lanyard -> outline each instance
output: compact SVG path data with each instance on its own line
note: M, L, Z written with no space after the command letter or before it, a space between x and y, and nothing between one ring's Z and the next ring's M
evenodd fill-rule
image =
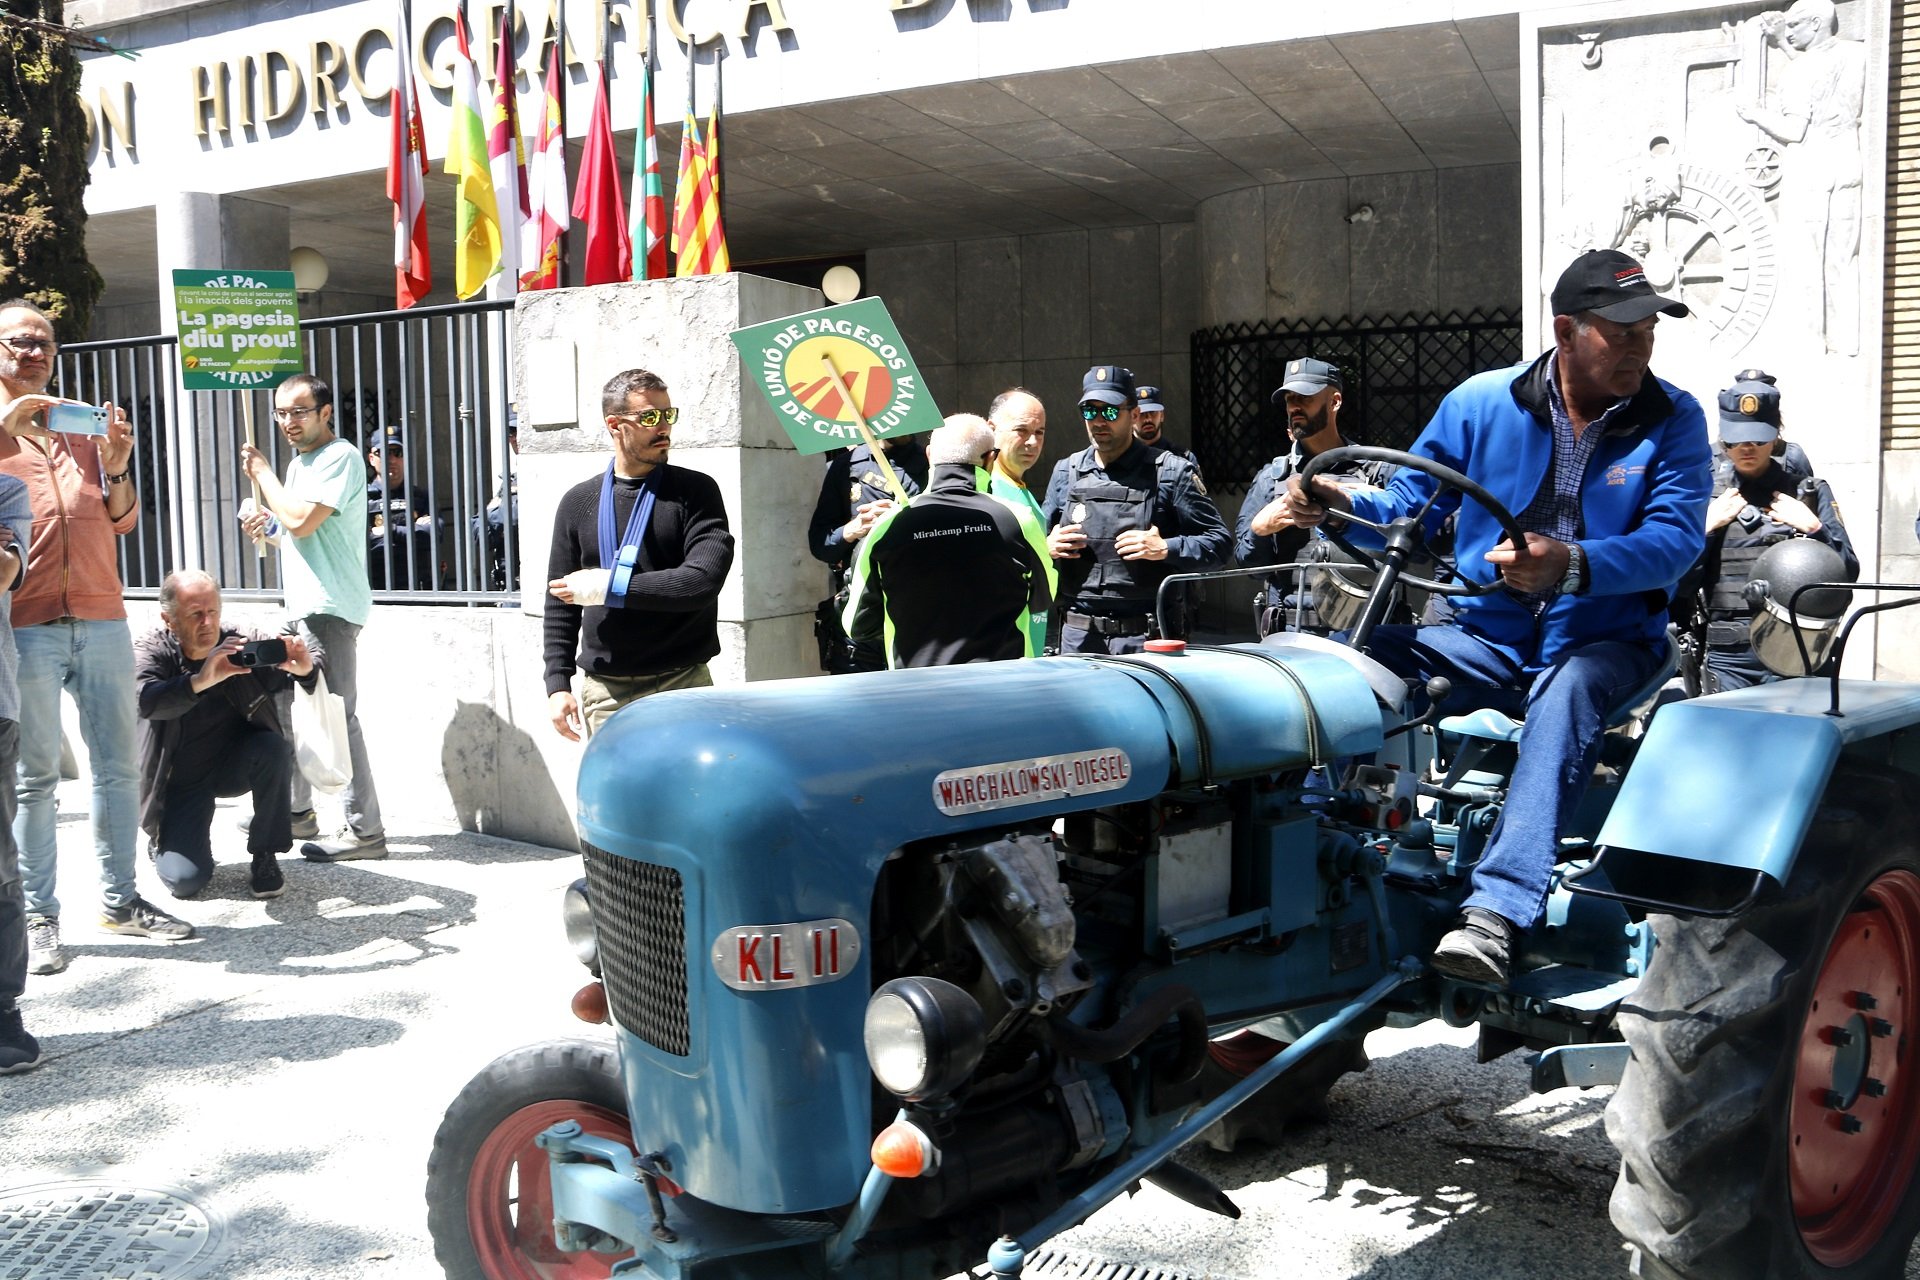
M617 608L623 606L632 573L637 562L640 542L650 519L655 500L654 478L658 473L657 469L643 478L616 554L610 557L607 549L614 545L614 464L609 462L603 481L598 511L598 542L601 567L612 569L606 600L607 607Z

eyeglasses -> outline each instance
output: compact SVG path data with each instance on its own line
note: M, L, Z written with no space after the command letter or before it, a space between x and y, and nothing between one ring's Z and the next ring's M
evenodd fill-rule
M17 355L35 355L45 353L49 354L57 350L57 343L53 340L30 336L0 338L0 343L3 343Z
M978 465L984 469L990 469L1003 451L997 446L986 450L983 454Z
M670 427L676 424L679 416L679 408L672 407L664 409L650 407L645 409L630 413L613 415L633 422L645 429L654 429L663 424Z
M278 408L273 411L273 418L275 422L284 424L295 421L302 421L319 412L319 408L311 407L294 407L292 408Z
M1093 403L1084 403L1079 406L1082 418L1086 421L1103 420L1107 422L1115 422L1120 414L1120 408L1116 406Z

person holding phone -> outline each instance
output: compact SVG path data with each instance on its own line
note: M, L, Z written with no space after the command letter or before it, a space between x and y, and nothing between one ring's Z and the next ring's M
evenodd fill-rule
M215 870L209 835L217 798L251 794L254 813L248 827L251 894L262 899L279 895L285 887L279 859L292 845L292 753L281 727L276 696L297 680L312 689L319 666L314 653L298 634L266 637L222 625L220 588L212 576L197 569L170 573L160 588L161 625L141 637L135 648L140 725L140 823L151 843L157 874L175 898L194 898L209 885Z
M132 474L133 433L124 408L105 404L106 435L66 434L47 430L48 411L74 402L46 395L58 349L50 317L28 301L0 302L0 471L25 483L34 519L26 579L14 597L13 620L19 657L20 729L18 811L13 823L25 892L31 973L48 974L65 969L56 892L57 787L61 752L60 692L68 691L78 706L92 780L90 819L101 884L101 927L105 932L170 941L191 937L194 928L142 899L136 886L135 857L138 836L132 641L118 568L118 539L133 529L138 517L138 497Z

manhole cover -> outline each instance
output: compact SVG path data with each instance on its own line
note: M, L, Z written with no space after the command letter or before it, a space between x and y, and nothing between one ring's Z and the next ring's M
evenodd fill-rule
M225 1233L224 1225L177 1190L73 1180L0 1190L0 1280L180 1280L199 1275L216 1259Z
M1117 1262L1110 1262L1043 1248L1031 1255L1022 1268L1022 1276L1049 1280L1193 1280L1187 1274L1156 1268Z

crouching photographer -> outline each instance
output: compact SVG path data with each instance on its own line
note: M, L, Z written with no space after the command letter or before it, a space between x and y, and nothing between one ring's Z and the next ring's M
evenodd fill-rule
M278 859L292 845L291 776L294 764L274 698L295 680L312 689L319 658L298 635L263 637L222 626L219 584L207 573L190 569L169 574L159 596L163 625L141 637L134 648L139 719L140 817L160 879L177 898L193 898L205 889L215 873L209 835L217 798L252 794L253 814L248 830L251 893L256 899L277 896L285 887Z

